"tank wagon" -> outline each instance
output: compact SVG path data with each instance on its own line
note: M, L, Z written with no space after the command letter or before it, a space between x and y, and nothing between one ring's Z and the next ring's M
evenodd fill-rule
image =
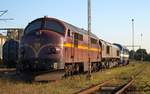
M91 63L91 67L92 71L97 71L102 68L103 65L107 65L107 67L117 66L120 59L120 48L117 46L102 40L92 33L90 33L89 40L89 45L88 42L88 35L86 30L76 27L66 22L54 18L42 17L44 18L39 18L35 20L28 24L24 31L22 38L20 42L19 54L19 58L20 62L18 66L18 70L23 71L29 71L29 70L34 72L48 70L64 70L67 74L79 72L83 72L88 71L89 61L89 59Z
M18 56L19 42L13 39L10 39L6 41L3 46L3 62L6 66L11 68L14 67L15 69L18 60Z

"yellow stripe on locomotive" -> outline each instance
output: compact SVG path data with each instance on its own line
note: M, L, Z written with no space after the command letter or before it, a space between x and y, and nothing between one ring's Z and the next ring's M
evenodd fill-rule
M67 47L74 48L74 44L70 43L64 43L64 45L62 46ZM88 47L86 46L78 45L78 49L87 50L88 50ZM100 51L100 49L96 48L89 48L90 51Z

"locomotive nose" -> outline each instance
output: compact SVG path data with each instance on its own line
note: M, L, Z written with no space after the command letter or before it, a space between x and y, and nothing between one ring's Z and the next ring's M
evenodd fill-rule
M63 39L61 35L57 33L50 31L42 30L38 30L40 31L33 32L35 33L30 36L24 36L25 40L26 41L22 40L24 42L22 43L27 45L22 45L21 44L20 50L21 54L27 54L26 58L27 57L30 56L30 57L34 58L32 57L37 58L53 58L53 55L56 54L60 54L62 46L61 46L63 43ZM33 53L29 55L28 53ZM34 56L33 54L34 52Z
M61 45L63 44L63 39L61 35L55 32L51 31L43 31L39 33L41 34L40 37L41 39L39 40L41 41L37 42L41 44L40 48L37 49L39 49L38 52L38 57L45 58L50 58L48 59L52 58L50 59L56 58L54 59L59 58L60 58L61 49L62 49Z
M22 55L22 58L19 60L21 60L28 63L24 64L26 65L22 64L24 66L28 65L32 68L37 69L43 68L46 69L45 66L50 67L54 65L56 63L61 63L59 62L63 60L59 60L63 58L60 57L63 57L62 51L63 47L63 40L65 35L66 27L63 23L64 22L58 21L60 20L47 18L43 17L45 18L40 18L33 21L29 24L27 26L24 31L24 33L22 39L20 43L20 49L22 46L22 51L20 51ZM33 65L38 65L37 67ZM44 64L45 67L43 67ZM34 68L35 67L37 68Z
M63 39L61 35L57 33L53 32L49 30L50 31L42 30L43 31L39 30L41 31L37 31L33 33L31 34L33 35L27 36L23 36L25 37L22 39L22 43L26 45L21 45L20 53L21 53L22 58L24 58L24 61L29 62L30 62L31 66L36 66L35 68L39 69L36 67L43 68L53 66L55 62L56 63L59 62L62 56L62 49ZM25 40L23 40L24 38Z

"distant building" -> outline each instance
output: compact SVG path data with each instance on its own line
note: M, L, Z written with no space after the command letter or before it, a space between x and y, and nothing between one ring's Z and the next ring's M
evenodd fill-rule
M0 34L0 59L2 59L2 49L3 45L5 42L7 38L7 36L3 36L5 35Z
M23 29L19 28L0 28L0 30L6 31L7 35L6 36L1 34L0 35L0 59L2 59L2 49L5 42L6 41L10 39L14 39L20 41L21 37L22 37Z
M15 29L17 30L13 29L11 30L7 30L7 35L8 39L11 39L20 40L22 36L23 30L24 29Z

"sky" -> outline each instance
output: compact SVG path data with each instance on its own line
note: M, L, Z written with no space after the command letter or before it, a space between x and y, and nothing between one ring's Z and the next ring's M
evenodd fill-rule
M148 52L150 52L150 39L149 35L150 29L150 0L92 0L92 32L102 39L112 43L119 43L125 45L131 45L132 43L132 23L131 19L135 19L135 45L142 45L142 49L143 48L147 49ZM8 10L7 14L3 15L0 19L3 18L12 18L15 20L7 21L0 21L0 28L9 27L25 28L26 27L28 23L37 18L39 18L45 16L53 17L65 21L74 25L81 28L87 29L87 0L0 0L0 10ZM141 38L141 34L143 35Z

